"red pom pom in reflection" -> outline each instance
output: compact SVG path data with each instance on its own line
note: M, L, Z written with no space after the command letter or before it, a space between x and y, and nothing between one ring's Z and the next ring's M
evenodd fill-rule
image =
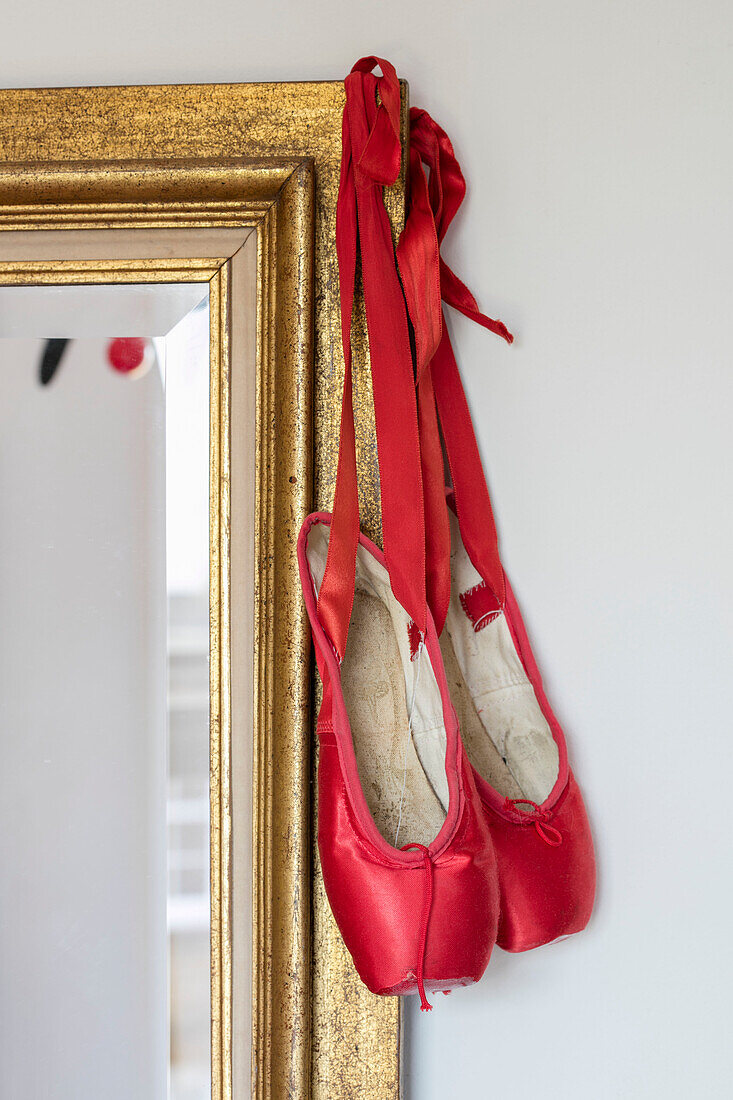
M144 361L147 341L143 338L115 338L108 345L107 354L110 365L115 370L124 374L130 373L138 369Z

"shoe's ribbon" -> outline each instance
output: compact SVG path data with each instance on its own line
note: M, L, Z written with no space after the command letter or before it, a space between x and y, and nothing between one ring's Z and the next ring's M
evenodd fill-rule
M393 66L383 59L368 57L358 61L345 81L346 103L343 117L341 173L337 209L336 239L339 268L342 338L345 367L337 474L327 563L319 594L318 613L340 659L344 654L353 600L359 531L359 515L352 388L351 332L357 262L360 258L371 366L381 492L383 544L392 590L424 637L427 617L424 504L417 406L408 314L396 266L390 223L382 189L395 183L399 175L402 152L400 129L400 84ZM383 74L378 77L371 71L378 66Z
M518 815L517 822L523 825L534 825L536 832L544 842L551 846L556 847L561 846L563 838L562 834L557 828L550 824L550 813L544 810L535 802L526 798L512 799L507 797L504 804L505 809ZM523 809L524 805L530 809Z
M397 250L397 260L414 332L426 522L426 563L428 600L439 633L443 628L450 596L450 541L440 429L443 436L462 539L473 565L495 594L502 608L505 602L505 582L491 504L468 406L442 310L441 299L471 319L511 343L514 338L503 323L482 314L471 292L440 256L441 243L464 198L467 186L448 136L426 111L414 107L410 114L409 210Z
M432 1011L432 1006L427 999L424 983L424 970L427 936L433 896L433 866L429 849L424 845L417 843L402 846L402 851L417 850L422 853L425 876L425 882L424 901L419 934L417 966L416 972L417 984L421 1002L421 1011Z
M465 197L466 183L449 137L424 109L412 108L410 112L410 210L397 250L398 263L415 332L418 380L438 349L442 336L441 299L471 319L511 343L514 339L502 321L491 319L481 312L472 293L451 269L440 254L440 246Z

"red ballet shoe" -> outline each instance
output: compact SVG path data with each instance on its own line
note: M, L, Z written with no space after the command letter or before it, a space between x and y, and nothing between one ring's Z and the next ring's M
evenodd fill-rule
M495 524L470 414L442 312L441 299L511 343L513 339L504 325L481 314L472 294L440 257L440 244L465 195L465 182L448 137L425 111L411 110L410 209L396 254L415 335L422 465L425 506L428 598L442 645L452 698L456 706L466 752L476 771L476 785L484 805L498 860L501 901L498 943L511 952L529 949L582 929L590 918L595 892L595 858L585 807L569 766L564 735L549 706L520 615L499 556ZM450 509L446 509L441 431L453 484Z
M595 860L589 824L580 791L569 767L564 733L550 707L513 592L505 574L503 595L498 595L474 567L465 548L456 516L451 510L451 556L452 592L441 643L449 678L451 696L458 713L466 751L475 769L476 785L486 813L498 861L501 907L497 944L509 951L527 950L582 930L590 920L595 894Z
M354 601L348 643L341 661L319 617L317 596L325 572L332 516L317 512L304 522L298 545L301 579L323 685L323 701L318 720L318 842L324 881L331 908L361 978L372 992L385 995L420 993L422 1008L430 1008L425 994L471 984L484 974L496 937L499 909L496 859L471 769L463 751L432 617L428 616L424 640L415 636L414 622L393 595L383 553L362 534L359 540Z

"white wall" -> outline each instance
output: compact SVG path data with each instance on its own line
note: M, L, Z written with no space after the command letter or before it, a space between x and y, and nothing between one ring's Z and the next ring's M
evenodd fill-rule
M576 768L586 791L598 848L600 886L596 918L584 936L524 957L496 956L482 985L439 1001L430 1017L408 1013L406 1072L411 1100L496 1095L601 1100L732 1095L730 920L731 827L728 789L733 761L729 667L733 629L731 586L730 422L733 376L730 350L733 16L727 0L616 0L615 4L572 0L371 1L237 0L131 1L101 9L96 0L72 0L65 5L7 5L0 44L0 80L6 85L336 78L362 53L384 52L411 82L412 99L432 111L453 137L471 189L447 251L486 309L504 319L518 336L512 350L459 320L453 326L498 512L505 560L522 602L554 705L566 725Z

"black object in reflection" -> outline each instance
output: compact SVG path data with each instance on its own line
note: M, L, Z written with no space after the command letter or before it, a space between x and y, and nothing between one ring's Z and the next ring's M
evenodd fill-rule
M70 339L51 339L46 341L40 365L40 372L39 377L41 385L48 385L53 378L59 366Z

